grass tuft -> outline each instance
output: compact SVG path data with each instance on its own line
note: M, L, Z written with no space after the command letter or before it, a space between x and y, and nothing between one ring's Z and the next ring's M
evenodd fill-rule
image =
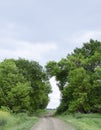
M60 118L66 122L72 125L77 129L75 130L101 130L101 114L87 114L75 113L77 114L74 114L62 115L58 117Z
M0 111L0 127L2 127L3 128L7 123L9 119L9 113L8 112Z
M34 124L38 121L38 118L34 116L29 116L25 113L15 114L11 114L8 112L0 111L0 130L30 130L30 129L33 125Z

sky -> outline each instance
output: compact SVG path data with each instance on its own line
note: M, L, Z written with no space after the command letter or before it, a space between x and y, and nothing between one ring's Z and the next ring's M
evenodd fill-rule
M0 0L0 61L1 61L6 58L23 58L31 60L35 60L39 62L43 67L48 61L53 60L59 61L62 58L66 57L68 53L72 52L74 48L78 47L82 47L83 43L88 42L92 37L92 39L101 41L101 0ZM56 101L57 103L57 97L58 93L54 92L56 93L52 95ZM56 105L50 105L50 107L56 107ZM55 92L56 90L55 85L54 85L53 86ZM55 82L53 79L52 82L54 84Z
M49 94L50 101L47 107L48 108L55 109L59 106L60 102L61 96L59 89L57 85L57 83L55 79L55 77L53 77L50 79L50 83L52 87L52 90L53 92Z

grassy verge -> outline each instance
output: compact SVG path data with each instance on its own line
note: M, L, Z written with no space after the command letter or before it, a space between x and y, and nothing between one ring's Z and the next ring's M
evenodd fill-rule
M34 116L28 116L28 115L24 113L18 114L11 114L7 112L0 111L0 130L30 130L30 129L33 125L35 123L38 121L38 118Z
M101 130L101 114L83 114L75 113L77 114L69 115L63 115L59 116L59 118L72 125L77 129L75 130Z

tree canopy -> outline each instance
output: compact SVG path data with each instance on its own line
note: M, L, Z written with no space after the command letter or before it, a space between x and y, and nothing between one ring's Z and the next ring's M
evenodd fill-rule
M49 61L46 66L45 65L46 69L45 71L42 66L37 62L19 58L18 60L12 59L5 59L4 61L0 62L0 108L3 107L7 107L13 112L24 112L26 111L31 112L35 111L39 109L45 109L49 101L49 99L48 95L51 91L49 80L52 76L55 76L60 91L61 91L61 101L60 105L57 110L57 113L60 113L68 111L69 112L81 112L85 113L96 112L100 112L101 114L101 42L100 42L96 40L95 41L91 39L88 43L84 43L82 47L80 48L75 48L73 52L74 53L68 54L66 58L62 58L59 62L53 61Z
M91 39L88 43L84 43L82 48L78 48L74 49L73 53L67 55L67 57L62 59L58 62L53 61L49 61L46 66L47 73L49 76L50 77L55 76L57 81L58 81L58 86L61 92L61 101L60 105L57 110L58 113L65 112L65 111L74 112L81 112L85 113L94 112L101 112L101 42L100 42L96 40L95 41Z
M7 59L9 60L5 60L0 63L0 107L4 106L7 107L14 112L20 112L27 111L32 112L37 110L38 109L45 109L49 101L48 95L51 91L51 88L47 78L46 74L41 65L35 61L30 61L23 59L13 60L15 59Z

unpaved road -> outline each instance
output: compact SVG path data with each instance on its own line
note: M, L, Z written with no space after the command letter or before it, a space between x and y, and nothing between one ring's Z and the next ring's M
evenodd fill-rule
M46 117L48 118L42 117L44 118L41 118L39 122L34 126L32 126L34 127L29 130L76 130L68 124L66 124L60 120L56 118L50 117Z

